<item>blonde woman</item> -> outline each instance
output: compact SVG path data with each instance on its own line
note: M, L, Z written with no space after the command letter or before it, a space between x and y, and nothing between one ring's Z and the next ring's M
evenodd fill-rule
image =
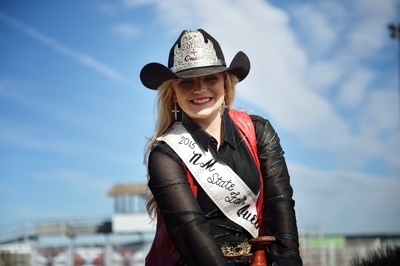
M242 52L238 52L228 68L219 43L203 29L183 31L172 47L169 56L168 67L158 63L150 63L143 67L139 77L146 88L158 91L157 107L158 115L154 134L147 145L145 158L148 168L148 185L152 194L147 203L148 214L157 219L156 234L150 251L146 258L146 266L204 265L250 265L252 252L249 240L265 234L274 236L276 240L269 248L267 261L275 266L297 266L302 264L298 248L298 235L290 180L279 139L270 122L262 117L231 109L236 84L246 78L250 69L249 58Z

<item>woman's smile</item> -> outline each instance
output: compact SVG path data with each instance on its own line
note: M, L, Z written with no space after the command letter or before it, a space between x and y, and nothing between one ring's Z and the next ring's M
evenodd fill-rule
M184 112L195 121L199 123L203 122L207 124L212 122L216 119L220 119L221 106L224 101L225 94L224 81L224 77L222 73L218 73L199 77L182 79L177 80L173 86L174 92L174 101L176 101Z
M193 104L197 105L201 105L207 103L208 103L213 99L210 97L204 97L200 98L197 98L189 101Z

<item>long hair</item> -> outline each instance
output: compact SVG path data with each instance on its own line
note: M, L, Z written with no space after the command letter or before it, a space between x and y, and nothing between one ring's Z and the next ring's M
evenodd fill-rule
M157 138L166 132L169 128L173 126L175 122L173 113L172 112L172 108L174 104L173 97L173 86L177 80L166 80L158 89L158 93L156 102L157 114L155 129L153 136L149 138L144 152L144 163L147 168L147 159L150 152ZM236 84L239 82L236 76L228 72L223 72L224 79L225 97L225 104L229 111L234 101ZM146 204L147 211L152 220L156 217L157 204L156 203L153 195L150 192ZM147 173L147 177L149 180L149 176Z

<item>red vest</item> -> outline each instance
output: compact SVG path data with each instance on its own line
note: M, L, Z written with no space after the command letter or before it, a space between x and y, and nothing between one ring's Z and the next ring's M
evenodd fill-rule
M161 265L170 266L174 266L178 264L180 256L168 234L167 229L159 210L157 213L157 223L155 236L151 247L145 261L145 266L157 266ZM243 137L252 155L258 169L260 169L260 165L257 153L257 143L254 126L250 117L246 112L237 110L230 110L229 113L234 123ZM262 206L263 208L263 180L260 171L260 194L257 203L257 209L259 220L258 219L259 229L259 235L263 235ZM186 166L184 164L184 167L188 181L195 196L197 196L197 188L198 184Z

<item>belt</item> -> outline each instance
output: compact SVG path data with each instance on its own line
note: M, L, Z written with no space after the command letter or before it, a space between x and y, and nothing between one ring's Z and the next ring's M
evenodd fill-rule
M227 260L228 266L249 266L251 265L251 261L243 260Z
M224 243L220 244L221 248L222 251L227 261L229 266L246 266L251 264L252 255L251 252L251 246L247 241L243 241L238 243L239 242Z
M234 242L224 243L220 244L221 249L224 255L224 256L228 263L228 266L250 266L252 257L252 255L251 251L252 247L248 242L249 241L245 241L241 242ZM182 261L182 259L181 258L177 266L186 266L186 263Z
M221 249L225 257L228 257L241 256L250 254L252 246L250 245L248 241L245 241L241 242L234 242L224 243L220 244Z

